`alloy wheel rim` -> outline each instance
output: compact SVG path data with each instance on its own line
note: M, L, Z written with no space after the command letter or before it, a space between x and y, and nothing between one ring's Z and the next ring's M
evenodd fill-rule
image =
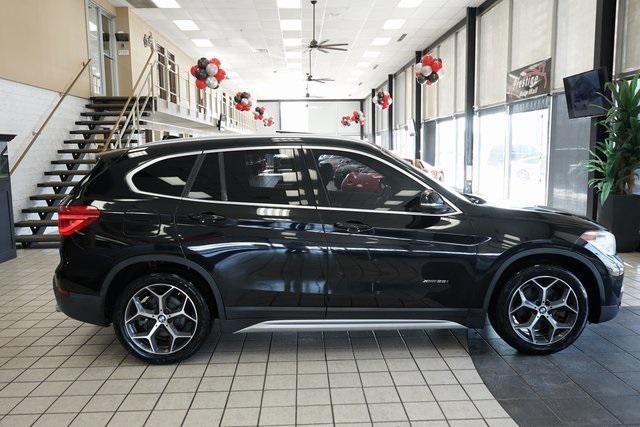
M572 331L577 322L580 308L576 294L572 288L562 279L552 276L539 276L527 280L518 287L511 297L509 304L509 318L511 326L518 336L531 344L540 345L549 345L560 341Z
M194 337L197 327L197 310L191 298L183 290L168 284L153 284L142 288L131 297L124 312L124 323L126 332L131 341L138 347L148 353L157 354L171 354L183 349Z

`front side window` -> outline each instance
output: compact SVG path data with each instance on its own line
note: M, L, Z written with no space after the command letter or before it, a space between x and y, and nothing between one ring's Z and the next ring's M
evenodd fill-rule
M306 205L307 203L301 183L301 168L293 150L289 149L273 149L255 150L248 151L231 151L223 153L223 159L226 197L228 201L243 202L293 205Z
M197 155L187 155L183 156L172 157L158 161L142 169L133 175L132 182L137 189L143 192L171 196L180 197L185 186Z
M420 195L424 189L419 183L405 175L396 169L369 157L355 153L330 150L313 150L313 155L316 161L320 178L320 186L324 188L329 206L343 208L388 211L401 211L416 210L420 202Z

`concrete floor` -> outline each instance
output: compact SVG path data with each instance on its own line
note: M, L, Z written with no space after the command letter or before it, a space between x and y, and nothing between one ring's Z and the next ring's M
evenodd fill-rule
M227 334L213 333L201 352L178 366L149 366L128 355L116 340L111 329L82 324L56 312L51 286L51 276L58 259L57 250L19 251L18 258L0 265L0 316L5 325L0 334L0 425L181 425L361 425L516 425L510 414L521 423L520 407L502 398L515 376L526 381L525 368L489 331L413 331L330 333ZM640 306L640 258L631 255L628 259L629 277L625 302ZM622 344L628 340L603 326L591 327L575 347L586 353L583 347L598 346L601 342L590 342L594 335ZM488 378L485 366L477 358L489 355L515 369L512 378ZM624 377L608 369L605 360L595 360L633 391L637 376ZM614 424L634 419L606 410L613 418L598 418L598 423ZM556 417L544 420L565 421L551 402L535 402L531 404L541 404ZM640 354L620 348L629 354L625 366L640 367ZM612 327L624 326L630 315L626 313ZM524 357L535 372L542 363ZM535 384L525 384L539 394ZM627 308L628 313L638 314L638 310ZM574 358L572 350L566 353L568 359ZM589 387L572 378L581 388Z

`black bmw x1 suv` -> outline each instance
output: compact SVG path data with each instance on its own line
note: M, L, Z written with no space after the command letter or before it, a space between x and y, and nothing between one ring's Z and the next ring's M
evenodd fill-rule
M58 216L62 257L54 277L54 291L59 308L73 318L99 325L113 324L118 338L131 353L151 363L172 363L191 356L208 336L215 318L226 331L333 330L481 327L488 316L494 328L506 342L522 352L541 355L566 348L581 334L586 322L603 322L616 316L622 298L623 266L617 255L613 236L597 224L578 217L541 208L505 209L489 206L477 197L459 194L381 148L359 141L296 135L282 137L232 137L171 141L106 154L61 204Z

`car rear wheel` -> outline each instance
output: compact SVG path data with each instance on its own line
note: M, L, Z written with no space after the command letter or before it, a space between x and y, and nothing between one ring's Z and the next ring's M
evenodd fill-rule
M121 343L135 356L149 363L158 364L173 363L186 359L201 347L209 334L211 323L211 314L205 299L194 284L174 274L156 273L138 279L127 285L117 299L113 310L112 317L116 334Z
M540 265L526 268L513 275L500 290L490 309L490 317L493 327L503 340L521 352L529 354L547 354L557 352L571 345L581 334L586 324L588 316L588 299L586 290L578 278L567 269L548 265Z

